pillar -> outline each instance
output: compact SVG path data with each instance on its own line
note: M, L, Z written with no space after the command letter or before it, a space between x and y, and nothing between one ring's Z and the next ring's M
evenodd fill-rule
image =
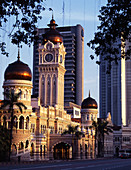
M74 148L73 153L76 149L77 153L76 159L80 159L80 151L81 153L80 148L80 140L77 140L77 148Z

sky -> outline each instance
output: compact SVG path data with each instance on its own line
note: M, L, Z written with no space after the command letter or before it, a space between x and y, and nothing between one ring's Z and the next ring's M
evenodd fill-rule
M88 42L94 37L94 33L97 31L97 27L99 24L98 16L100 8L104 5L106 4L106 0L47 0L43 2L43 6L45 7L45 11L42 12L42 16L43 18L38 23L38 28L45 28L50 21L52 16L52 12L48 10L51 8L53 9L54 18L58 26L74 26L78 24L80 24L84 29L84 98L88 97L89 93L89 89L92 97L99 103L99 67L96 63L97 57L93 60L90 59L90 55L95 53L87 46L87 42ZM17 46L11 44L7 34L12 30L11 24L13 20L14 19L10 19L8 25L4 25L4 30L6 30L7 31L0 30L1 40L6 42L7 46L7 49L9 53L9 57L4 56L0 54L0 99L3 99L3 89L2 87L4 79L4 74L5 70L8 65L9 64L15 61L16 61L17 57L18 50ZM23 45L21 50L20 51L21 60L27 64L28 64L32 71L33 69L33 45L29 48L28 46L24 45Z

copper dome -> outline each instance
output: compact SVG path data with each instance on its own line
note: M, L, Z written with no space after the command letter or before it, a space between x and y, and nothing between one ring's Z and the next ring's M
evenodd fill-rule
M52 21L51 19L50 24L47 25L51 28L43 35L43 44L44 44L49 40L55 44L60 43L64 42L63 41L63 38L61 34L55 29L57 27L55 26L59 26L55 23L55 20L53 18L52 16Z
M18 60L8 65L8 66L5 71L4 76L5 80L15 80L13 79L20 80L30 80L31 82L32 76L31 71L27 64L24 63L19 60L19 56L18 59Z
M96 100L90 97L90 93L89 92L89 97L83 100L82 105L81 103L81 108L84 109L89 109L87 108L96 109L98 108L97 103L98 102L94 101Z

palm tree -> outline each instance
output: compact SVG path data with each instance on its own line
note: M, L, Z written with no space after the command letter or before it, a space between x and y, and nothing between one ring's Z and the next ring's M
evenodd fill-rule
M97 142L98 128L98 123L97 122L93 120L92 122L92 126L88 127L91 129L94 129L95 131L95 158L96 156L96 150Z
M10 138L9 153L9 162L10 160L11 151L12 139L12 133L14 118L14 106L17 106L22 114L22 106L24 109L28 109L27 108L22 102L18 102L18 100L20 96L22 93L22 91L21 91L18 93L13 93L15 92L11 90L11 91L6 92L2 93L4 94L4 101L3 99L0 103L1 103L1 105L0 109L4 109L4 108L8 107L9 114L10 112L11 114L11 123L10 134Z
M107 120L103 119L98 119L99 127L98 125L99 129L98 130L100 138L100 156L102 156L103 158L104 154L104 138L105 134L110 135L108 134L113 132L112 128L114 128L112 126L108 125L109 123Z
M0 161L5 161L7 159L7 155L9 151L10 138L10 134L8 129L3 126L0 125Z
M75 136L78 140L79 139L83 136L84 136L84 133L78 130L78 126L79 125L75 126L68 125L68 127L67 125L68 129L65 129L61 135L71 134L72 136L72 158L74 158L73 151L74 142Z
M92 125L91 127L90 125L90 128L95 130L95 157L96 155L96 143L98 143L98 157L103 156L104 156L104 138L105 134L110 135L108 134L113 132L112 127L107 124L110 122L106 121L108 120L102 119L99 118L97 122L93 120Z

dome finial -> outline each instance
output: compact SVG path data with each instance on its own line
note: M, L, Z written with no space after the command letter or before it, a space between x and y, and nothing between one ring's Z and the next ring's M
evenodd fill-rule
M20 49L18 47L18 58L17 56L19 62L20 60Z
M90 89L89 91L89 98L90 96Z

